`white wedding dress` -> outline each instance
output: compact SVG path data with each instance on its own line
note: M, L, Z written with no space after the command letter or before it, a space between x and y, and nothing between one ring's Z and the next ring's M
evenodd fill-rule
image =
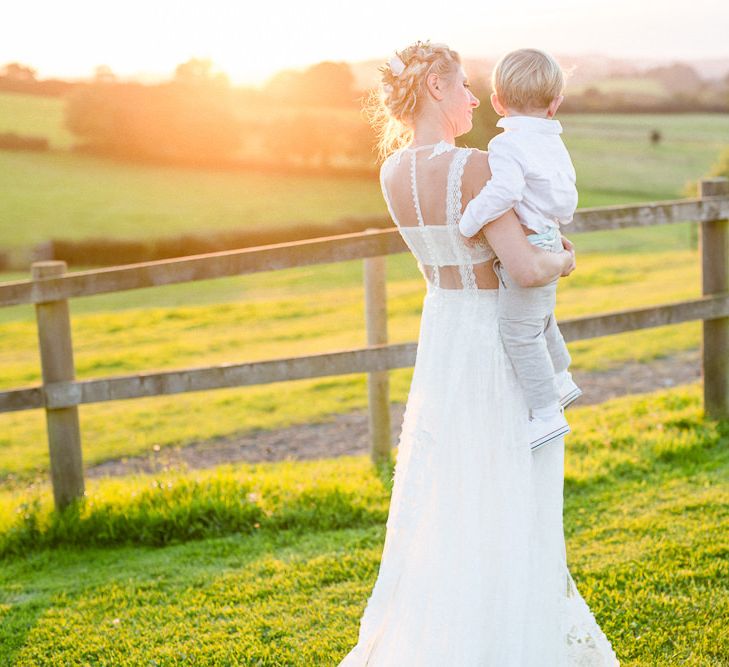
M485 245L469 249L461 239L457 225L462 211L461 179L471 151L442 142L433 146L399 150L382 165L381 184L391 214L427 281L415 366L398 448L386 535L378 576L361 620L358 641L339 667L509 667L615 666L620 663L575 585L567 567L562 519L564 440L559 440L532 453L526 437L527 406L499 337L496 315L498 289L478 289L485 271L490 271L494 253ZM405 195L399 198L387 195L394 183Z

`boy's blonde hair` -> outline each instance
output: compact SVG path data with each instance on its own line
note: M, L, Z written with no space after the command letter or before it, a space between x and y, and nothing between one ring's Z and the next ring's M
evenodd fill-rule
M554 58L545 52L537 49L520 49L506 54L497 63L492 74L492 87L502 105L510 109L526 111L547 108L553 99L562 94L565 86L564 72Z

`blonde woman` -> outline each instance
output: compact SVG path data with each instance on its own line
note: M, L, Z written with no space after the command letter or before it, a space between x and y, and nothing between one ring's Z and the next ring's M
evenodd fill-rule
M380 131L382 153L381 186L390 214L419 265L426 283L416 361L399 443L386 535L377 579L360 622L358 642L341 662L341 667L558 667L570 665L617 666L614 652L576 588L567 568L562 520L564 439L532 453L529 445L526 402L500 340L497 319L498 280L491 267L496 256L520 286L542 285L575 269L574 255L570 243L562 253L548 252L529 243L513 210L486 226L482 240L471 248L457 230L462 211L490 178L487 153L455 146L455 138L471 130L473 109L480 103L472 94L458 54L444 45L418 42L398 53L382 69L382 88L372 116Z

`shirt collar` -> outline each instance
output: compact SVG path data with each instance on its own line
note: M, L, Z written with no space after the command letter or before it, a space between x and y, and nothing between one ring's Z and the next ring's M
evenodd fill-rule
M541 133L546 134L558 134L562 133L562 126L558 120L525 116L513 116L511 117L502 117L497 123L497 127L508 129L521 130Z

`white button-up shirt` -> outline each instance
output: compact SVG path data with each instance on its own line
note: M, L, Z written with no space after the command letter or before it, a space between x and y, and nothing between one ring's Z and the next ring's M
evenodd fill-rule
M576 174L568 152L559 135L563 130L558 120L521 116L501 118L496 125L506 130L489 141L489 161L492 177L477 196L469 202L459 223L460 232L467 237L475 235L485 224L498 218L513 207L522 224L538 233L549 232L571 222L577 205Z

